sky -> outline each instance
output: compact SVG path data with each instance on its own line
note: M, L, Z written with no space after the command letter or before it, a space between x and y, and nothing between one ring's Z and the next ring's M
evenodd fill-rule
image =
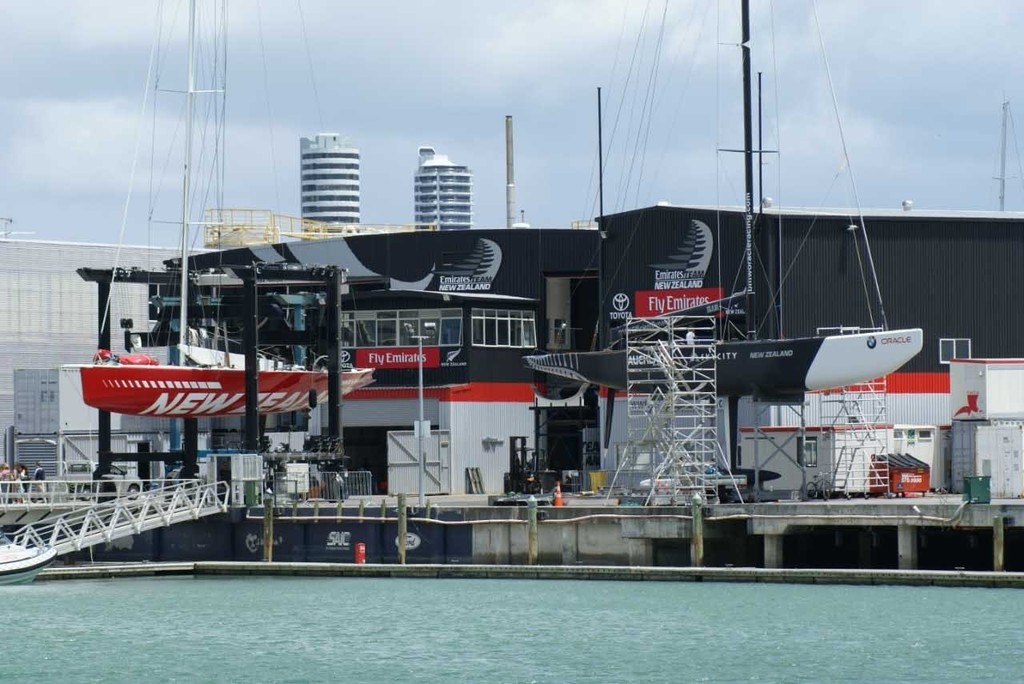
M211 144L213 95L198 95L193 167L194 221L204 206L257 208L299 215L298 138L324 131L341 133L361 151L362 221L376 225L412 222L412 183L419 145L431 145L474 173L474 227L505 227L505 116L513 116L517 219L542 228L563 228L599 214L597 88L602 89L603 211L611 213L657 203L735 206L743 202L741 155L723 150L742 148L738 0L364 0L249 0L231 3L200 0L200 73L209 74L213 18L226 16L222 146ZM778 206L895 209L909 199L917 210L998 210L1003 101L1010 101L1004 207L1024 211L1024 60L1019 59L1024 3L1010 0L755 0L752 4L752 65L762 76L763 193ZM31 239L172 246L180 240L187 3L182 0L0 0L0 231Z

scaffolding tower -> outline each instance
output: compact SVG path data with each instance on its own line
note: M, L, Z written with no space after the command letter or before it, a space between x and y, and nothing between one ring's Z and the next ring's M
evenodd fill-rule
M887 385L885 376L819 395L821 425L830 424L833 432L832 491L847 496L888 491L889 479L887 453ZM851 334L883 331L880 329L843 327L836 329L819 329L819 334Z
M611 486L645 493L645 504L688 503L694 492L713 498L722 479L718 465L723 462L717 434L717 415L715 318L704 315L668 315L654 318L633 318L626 325L628 446L619 463Z

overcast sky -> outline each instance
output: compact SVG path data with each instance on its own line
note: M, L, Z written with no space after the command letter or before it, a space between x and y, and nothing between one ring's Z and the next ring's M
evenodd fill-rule
M740 155L715 151L742 145L738 0L402 0L249 0L228 5L224 205L299 214L298 137L323 130L346 135L362 153L362 216L364 223L406 223L412 221L412 183L418 145L428 144L474 171L474 226L505 226L504 115L514 116L517 211L534 227L560 227L597 215L597 87L604 99L605 209L607 213L656 203L737 205L743 200ZM1010 100L1011 124L1006 167L1006 209L1024 210L1019 146L1024 144L1024 68L1018 41L1024 29L1024 3L1007 0L787 0L753 2L753 70L764 72L764 147L780 153L764 158L765 193L785 206L850 207L858 201L863 208L896 208L907 198L919 209L997 209L1002 101ZM172 246L178 239L182 122L180 90L184 87L185 2L176 0L0 0L0 214L32 238ZM144 98L155 34L160 36L159 94ZM130 185L133 191L123 237L120 228Z

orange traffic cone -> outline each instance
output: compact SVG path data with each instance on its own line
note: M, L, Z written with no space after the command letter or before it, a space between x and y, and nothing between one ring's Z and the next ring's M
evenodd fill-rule
M554 489L553 498L553 507L560 507L564 506L560 484L560 481L556 481L556 485Z

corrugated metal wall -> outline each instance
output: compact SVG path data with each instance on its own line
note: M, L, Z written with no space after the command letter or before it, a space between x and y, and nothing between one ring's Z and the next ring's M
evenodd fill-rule
M156 270L162 268L162 261L175 255L175 250L165 248L123 247L101 245L5 240L0 242L0 279L5 285L4 297L0 297L0 407L0 427L14 423L13 372L14 368L53 368L64 363L85 363L91 361L97 346L97 285L80 279L75 270L81 267L107 268L115 265ZM144 285L120 285L113 288L111 300L114 346L119 347L119 319L132 317L137 325L148 320L148 291Z
M533 449L534 416L531 410L532 403L508 402L451 402L447 405L451 445L451 458L453 493L466 493L466 467L479 467L486 493L501 493L504 487L504 473L508 471L509 459L510 436L529 436L528 445Z

